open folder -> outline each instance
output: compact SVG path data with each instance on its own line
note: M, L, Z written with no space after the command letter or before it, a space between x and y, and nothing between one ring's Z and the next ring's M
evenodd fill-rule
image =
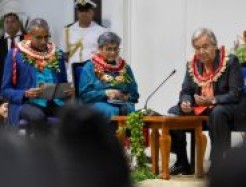
M59 83L55 84L47 83L43 83L39 84L39 87L42 88L42 92L39 96L40 99L52 100L55 99L62 99L66 98L66 94L65 91L67 91L71 89L72 87L72 83Z

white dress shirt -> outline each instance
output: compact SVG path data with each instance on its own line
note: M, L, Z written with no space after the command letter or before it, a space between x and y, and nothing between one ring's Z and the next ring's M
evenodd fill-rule
M4 36L4 38L7 39L8 50L11 49L11 36L7 33L5 31ZM20 37L22 34L21 30L20 32L19 30L16 35L15 34L14 38L15 46L19 41L20 43Z

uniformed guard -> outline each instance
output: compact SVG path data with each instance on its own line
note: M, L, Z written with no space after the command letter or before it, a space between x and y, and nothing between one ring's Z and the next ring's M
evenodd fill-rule
M106 31L106 29L102 27L93 21L94 15L94 9L98 6L90 0L77 0L75 4L76 15L78 20L74 23L67 26L64 31L64 35L62 40L61 47L66 54L67 62L67 69L68 81L72 83L72 73L71 64L75 62L83 62L91 58L93 54L95 54L97 50L97 39L102 33Z

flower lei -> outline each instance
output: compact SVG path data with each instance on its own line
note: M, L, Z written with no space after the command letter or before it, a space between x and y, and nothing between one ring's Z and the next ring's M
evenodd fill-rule
M198 84L198 86L202 87L203 86L208 84L212 82L217 82L217 81L222 74L225 70L226 68L226 64L228 60L228 55L226 54L224 46L222 46L220 50L219 66L218 67L213 73L208 76L205 76L199 73L198 68L198 62L199 62L195 54L194 56L193 54L192 61L188 63L188 70L190 74L193 79L194 82Z
M23 58L25 63L27 63L34 66L36 68L41 72L42 72L45 67L55 69L56 72L60 72L59 63L59 62L62 57L62 52L56 48L54 43L53 42L49 42L47 45L47 52L39 52L34 50L30 47L31 41L29 40L22 40L22 41L18 43L18 47L22 53Z
M96 74L100 80L104 82L108 82L112 85L122 84L124 83L128 83L132 81L132 79L127 73L126 69L127 65L125 61L121 58L120 57L116 59L116 64L114 65L109 64L105 62L102 55L98 54L97 54L92 57L92 62L94 63L95 67L94 69ZM114 77L105 73L106 71L109 72L119 72L119 75Z

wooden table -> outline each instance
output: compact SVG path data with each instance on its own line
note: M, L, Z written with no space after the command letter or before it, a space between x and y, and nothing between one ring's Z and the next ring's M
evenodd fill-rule
M170 130L185 130L189 129L194 130L195 134L196 146L196 156L197 160L196 169L196 174L198 177L202 177L204 173L203 168L203 163L205 151L207 143L206 136L202 134L202 122L208 118L204 116L147 116L143 118L145 125L144 126L151 129L150 142L151 153L152 165L152 170L155 174L159 174L159 149L161 152L162 173L161 177L164 179L170 179L169 170L170 151L171 145L171 137L169 133ZM116 116L111 119L117 122L119 127L126 127L127 116ZM120 134L119 136L121 142L124 137L124 134ZM161 134L158 133L160 129Z

